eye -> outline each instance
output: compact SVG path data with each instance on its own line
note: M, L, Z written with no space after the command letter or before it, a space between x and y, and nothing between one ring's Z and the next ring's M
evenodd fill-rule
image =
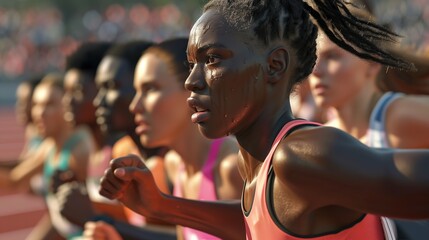
M195 64L192 62L186 61L188 62L183 63L188 67L189 71L190 73L194 67Z
M143 95L144 94L146 94L150 92L157 91L158 89L155 85L151 84L145 84L142 88Z
M208 55L208 57L206 63L208 65L212 65L217 63L221 60L220 59L218 56L214 55L210 55L212 54Z
M110 82L106 83L106 89L116 89L117 88L116 84L117 85L115 81L108 81Z
M331 60L335 60L339 58L339 54L338 54L334 52L328 52L325 56L326 59Z

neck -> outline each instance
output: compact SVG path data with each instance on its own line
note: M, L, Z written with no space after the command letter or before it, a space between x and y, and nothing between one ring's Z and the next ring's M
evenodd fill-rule
M53 141L55 145L56 151L59 152L68 138L72 135L73 131L73 127L69 124L65 124L58 133L58 134L51 136L51 138Z
M118 132L103 133L104 135L105 142L104 145L107 145L112 146L120 139L126 135L126 133L124 132L120 132L116 131Z
M331 122L327 124L338 128L348 133L358 139L364 140L369 126L369 121L371 113L374 107L378 100L381 96L381 93L374 87L370 89L366 88L356 94L353 98L346 102L342 105L334 108L335 114L335 118Z
M95 124L88 125L88 126L94 139L95 147L97 149L101 149L106 143L106 138L105 136L98 125L96 124Z
M258 170L256 170L265 159L268 154L277 135L285 124L294 118L291 112L289 101L284 101L282 107L278 108L277 112L274 111L277 107L268 107L265 112L262 113L247 130L242 131L235 135L240 145L240 153L243 159L243 165L247 179L253 179Z
M212 140L205 137L200 133L196 125L190 123L187 127L183 128L172 144L169 147L177 153L181 158L185 166L186 171L188 176L192 175L201 170L207 158L210 147Z

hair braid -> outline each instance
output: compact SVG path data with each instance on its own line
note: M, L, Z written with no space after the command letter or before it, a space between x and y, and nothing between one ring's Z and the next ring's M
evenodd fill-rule
M395 42L397 35L388 30L369 21L365 21L357 18L351 14L344 2L340 0L312 0L314 4L314 8L308 4L304 3L305 8L317 22L320 27L334 43L348 51L362 58L372 60L392 67L396 67L401 69L410 70L414 69L413 65L395 57L380 47L383 43L388 43Z
M290 44L297 57L294 77L290 82L291 86L308 76L311 72L316 62L316 49L317 27L310 19L310 15L314 18L319 26L333 42L348 51L360 57L371 60L390 66L408 70L415 69L413 65L395 57L379 47L383 43L390 43L395 41L397 35L378 25L355 17L349 10L344 2L340 0L311 0L315 7L311 7L305 0L242 0L238 1L228 0L211 0L205 5L204 10L215 9L223 15L229 24L239 31L252 30L257 38L266 45L275 40L282 40Z
M316 48L317 28L310 19L308 13L304 9L301 1L281 1L283 9L289 12L289 17L284 19L283 25L285 29L283 34L282 39L289 41L291 45L294 49L297 56L298 61L296 65L295 76L291 83L299 82L305 78L311 73L317 59L316 52Z

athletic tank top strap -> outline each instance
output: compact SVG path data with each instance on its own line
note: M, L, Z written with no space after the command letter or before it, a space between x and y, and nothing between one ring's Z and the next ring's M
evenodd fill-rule
M35 149L39 147L43 141L43 138L39 136L33 136L29 141L28 148L31 149Z
M213 141L211 145L208 157L202 169L202 181L200 187L199 200L218 200L217 193L215 184L214 173L214 169L219 153L221 146L224 141L224 137Z
M61 151L59 164L58 167L60 170L64 170L68 169L69 165L69 161L71 156L72 151L77 144L82 140L82 135L78 133L74 134L65 142L65 143Z
M254 199L261 193L265 193L265 188L269 170L271 165L273 155L277 147L280 142L289 132L292 128L302 125L320 125L319 123L315 123L305 120L298 119L289 122L285 124L276 137L268 154L264 161L258 174L256 187ZM250 209L244 209L244 205L242 201L242 207L243 213L247 216L252 212L253 204ZM264 198L259 199L263 205L265 203ZM262 198L264 194L261 195ZM254 203L256 199L253 200ZM244 190L243 193L244 195Z
M243 206L243 199L242 202L242 208L244 213L246 234L246 240L255 239L255 240L264 239L295 240L303 239L312 240L359 240L364 239L379 240L384 239L381 224L380 217L368 214L365 215L357 221L337 231L315 235L307 236L299 236L287 230L278 220L271 208L271 199L269 182L272 182L274 175L270 174L272 157L280 141L294 129L299 126L310 125L321 125L318 123L311 122L304 120L293 120L285 125L281 130L273 143L270 151L262 165L257 177L256 187L253 202L251 208L246 212Z
M371 114L370 118L369 127L367 135L367 145L371 147L384 148L390 147L389 146L385 130L385 121L387 109L390 104L395 100L400 97L404 95L403 93L390 92L386 92L379 100L376 104Z

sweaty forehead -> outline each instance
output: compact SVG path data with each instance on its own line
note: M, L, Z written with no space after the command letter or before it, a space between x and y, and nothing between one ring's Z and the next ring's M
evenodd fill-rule
M227 22L222 14L217 12L214 10L208 10L198 19L192 28L190 34L188 47L188 51L192 51L193 48L198 48L207 44L218 44L216 43L226 44L232 41L240 41L239 37L242 35L236 29L229 24Z

